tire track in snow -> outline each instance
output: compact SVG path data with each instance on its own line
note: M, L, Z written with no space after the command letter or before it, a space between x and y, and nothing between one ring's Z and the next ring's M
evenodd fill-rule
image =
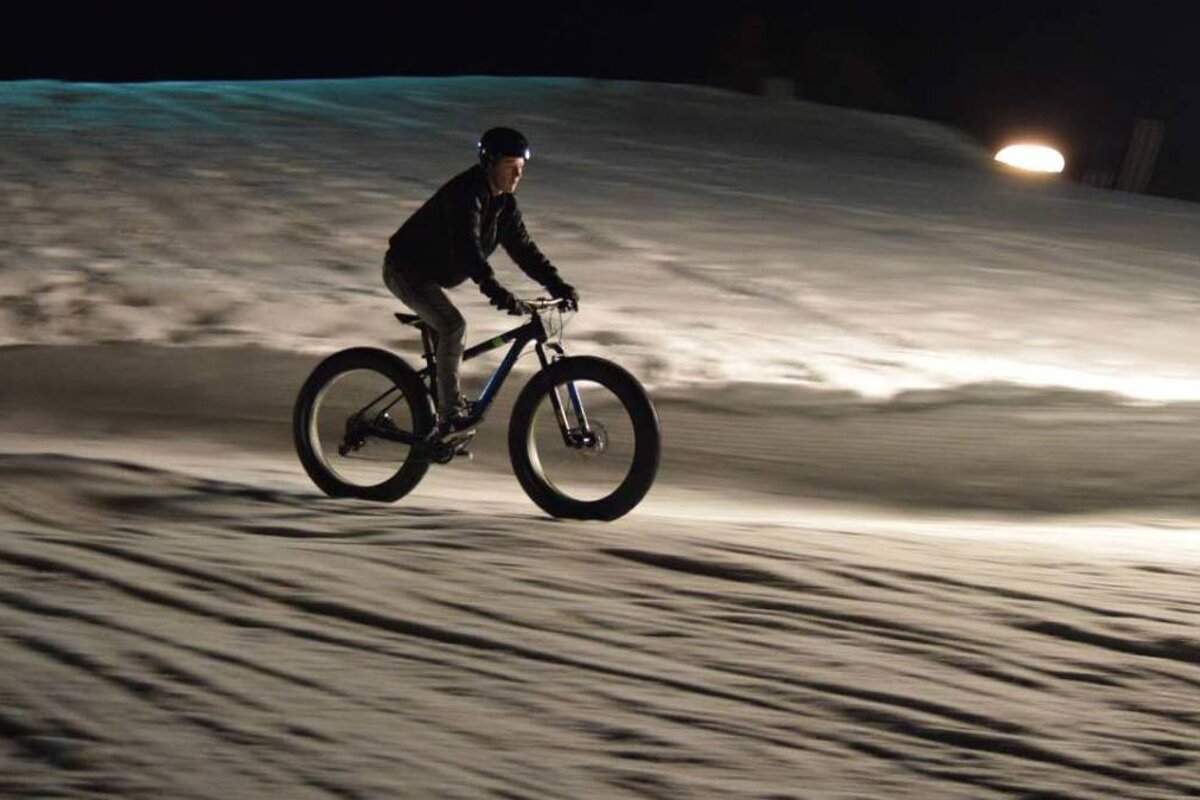
M1177 797L1195 791L1188 731L1195 717L1131 700L1154 688L1200 681L1193 661L1160 659L1132 647L1114 650L1021 628L1020 622L1055 621L1089 633L1124 624L1123 640L1152 648L1170 639L1157 633L1187 620L1187 606L1159 614L1145 601L1118 607L1108 580L1090 580L1079 563L1032 563L1014 555L817 531L793 531L799 541L763 546L761 532L745 524L726 536L691 538L632 522L602 527L532 522L523 515L483 517L427 506L411 516L239 485L60 459L33 458L9 502L40 496L42 481L59 485L60 507L7 527L0 558L0 621L36 654L115 676L114 690L153 698L136 701L232 751L267 751L262 770L239 777L373 798L372 783L316 766L353 763L378 778L386 761L369 740L336 724L340 708L377 724L435 735L392 762L436 782L463 747L497 754L458 769L470 787L529 793L516 764L495 743L519 741L549 758L544 796L571 796L560 758L586 764L590 794L632 791L646 770L661 776L653 791L700 797L752 760L761 786L783 787L802 763L845 766L928 792L1003 797L1032 796L1045 781L1067 796ZM181 639L180 630L253 632L292 656L275 667L338 694L317 691L205 656L217 643ZM1125 573L1173 598L1192 576L1183 568L1160 573L1132 568ZM130 640L92 653L80 647L115 619ZM246 525L330 531L328 539L255 535ZM276 695L308 699L304 722L286 718ZM1139 723L1099 733L1096 722L1115 712ZM397 536L342 536L379 528L390 513ZM38 583L57 587L54 600L32 594ZM72 529L72 504L87 522ZM1078 716L1078 725L1062 726L1063 712ZM397 596L375 595L367 587L387 587ZM482 719L453 711L485 708Z
M776 682L790 687L799 686L816 692L810 701L842 715L897 734L969 750L993 753L1025 760L1067 767L1087 775L1101 775L1135 784L1139 782L1138 771L1081 758L1054 748L1031 744L1040 732L996 717L880 691L827 682L803 681L787 677L775 677ZM740 564L698 559L686 559L655 552L612 549L609 554L658 568L702 576L719 581L748 584L764 591L793 589L793 583L772 572ZM1017 600L1086 613L1102 618L1114 616L1153 622L1161 618L1117 611L1101 606L1066 602L1054 597L912 572L882 568L881 572L924 581L927 586L947 586L973 599L981 607L998 600ZM888 637L897 635L895 619L831 612L810 605L709 593L700 594L714 602L725 601L787 612L789 616L817 617L836 620L875 630ZM1195 662L1196 649L1192 644L1175 640L1156 644L1089 635L1076 630L1035 624L1027 627L1035 632L1064 635L1074 640L1112 647L1123 652ZM989 650L985 639L946 638L945 632L926 628L913 642L927 646L950 640L947 649L960 656L964 649L983 655ZM1192 793L1198 788L1192 784L1167 780L1153 785ZM1051 688L1044 682L1023 679L1018 682L1026 688L1045 690ZM1025 671L1038 671L1033 665L1022 663L1020 655L1007 660ZM1088 677L1090 682L1121 687L1120 681L1108 681L1101 675ZM992 668L973 673L1013 681ZM960 724L948 727L923 721L929 716ZM760 677L753 668L744 671L747 677ZM919 582L908 586L909 593L922 588ZM926 600L947 600L936 593ZM867 706L843 700L867 701ZM1065 675L1068 680L1078 680L1078 675ZM1052 676L1053 670L1039 670Z
M657 683L698 694L785 712L788 707L763 699L719 690L700 684L660 677L635 670L608 667L495 638L387 615L365 608L312 596L289 596L235 579L104 544L81 542L62 542L67 546L80 548L238 590L260 599L272 600L308 614L353 623L375 630L415 637L443 644L505 654L555 665L579 668L634 680ZM210 617L220 622L252 626L263 624L247 614L218 610L197 601L114 577L112 573L79 566L41 556L21 555L0 547L0 560L44 570L61 571L110 583L135 596L160 603L174 609ZM309 628L275 624L266 626L304 638L386 653L388 648ZM429 660L409 653L405 657Z

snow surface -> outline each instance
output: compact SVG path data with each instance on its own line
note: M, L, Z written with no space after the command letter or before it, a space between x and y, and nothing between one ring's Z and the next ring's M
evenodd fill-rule
M480 127L503 120L528 130L536 150L520 195L536 239L585 294L589 308L571 332L633 363L657 386L729 381L782 382L885 399L907 389L943 389L996 381L1107 392L1144 400L1200 400L1192 344L1200 266L1200 210L1196 206L1004 176L969 141L926 122L672 86L582 81L468 79L134 85L8 84L3 95L5 230L0 338L9 344L125 340L196 344L251 343L316 352L365 338L395 339L377 274L387 236L441 181L468 165ZM504 323L494 315L472 314L491 329ZM481 295L468 292L473 309L486 309Z
M555 79L460 78L131 85L0 83L0 497L0 797L1174 797L1199 795L1200 641L1194 588L1200 573L1200 375L1193 358L1200 293L1200 207L1004 173L969 139L928 122L679 86ZM387 236L441 182L468 164L479 131L506 123L528 132L536 149L519 192L532 234L584 297L565 334L569 350L617 359L652 388L666 441L658 484L632 515L608 525L550 521L522 496L508 469L502 423L482 431L474 464L440 468L398 505L325 500L306 480L289 448L293 395L319 356L352 343L415 350L378 275ZM477 340L511 325L468 286L457 291ZM501 254L492 262L517 293L536 291Z

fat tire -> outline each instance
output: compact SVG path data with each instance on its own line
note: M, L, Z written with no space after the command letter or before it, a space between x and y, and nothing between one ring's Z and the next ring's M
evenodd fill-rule
M323 360L313 371L302 386L295 404L293 416L293 439L299 459L307 474L324 493L331 497L350 497L381 502L392 502L411 492L428 471L430 465L427 459L418 455L413 447L391 478L372 486L360 486L343 482L329 469L318 455L311 439L314 405L322 390L341 374L358 369L372 370L390 379L403 393L418 435L425 435L434 426L434 415L430 398L418 374L398 356L387 351L375 348L359 347L337 352Z
M615 363L594 356L563 358L533 376L519 394L511 416L509 430L509 452L514 472L520 485L534 503L554 517L611 521L624 515L637 506L649 490L657 474L661 452L661 431L656 410L642 385L627 371ZM568 381L591 381L605 386L620 400L630 417L636 438L633 461L629 473L618 487L606 497L589 501L577 500L560 492L543 478L534 467L530 455L532 425L538 404L552 387Z

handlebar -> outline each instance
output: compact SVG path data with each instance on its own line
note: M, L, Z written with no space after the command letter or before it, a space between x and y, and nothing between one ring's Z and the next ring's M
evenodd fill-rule
M521 301L530 309L536 311L542 311L557 308L566 308L569 301L565 299L556 299L540 297Z

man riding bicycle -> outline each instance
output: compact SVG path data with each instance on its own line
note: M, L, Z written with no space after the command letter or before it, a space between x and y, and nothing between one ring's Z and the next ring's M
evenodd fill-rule
M557 270L530 238L513 194L531 154L526 137L511 128L497 127L485 132L478 144L478 164L450 179L423 205L409 217L390 239L382 276L388 289L413 311L437 334L436 354L439 422L436 433L439 438L469 427L471 420L465 397L461 394L459 374L466 338L466 320L444 292L471 277L494 307L517 316L528 311L512 293L499 284L487 259L499 244L527 276L543 285L554 298L567 300L571 307L577 307L579 297L575 288L561 279Z

